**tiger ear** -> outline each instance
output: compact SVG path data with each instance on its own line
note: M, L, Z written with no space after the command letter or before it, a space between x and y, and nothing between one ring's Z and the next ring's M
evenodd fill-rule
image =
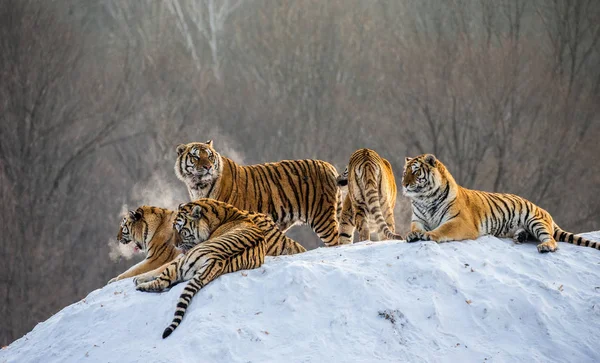
M405 163L407 163L411 160L413 159L409 157L405 157Z
M435 167L436 161L436 157L434 155L430 154L427 154L425 158L425 162L431 166Z
M194 219L198 219L201 217L202 213L202 208L198 205L197 205L192 209L191 216Z
M133 221L137 221L141 219L142 218L142 214L137 210L135 211L129 211L129 215L130 217Z
M182 208L186 203L180 203L178 206L178 210L181 210Z
M208 146L212 148L213 146L213 140L211 139L212 140L208 140L206 143Z
M187 146L184 144L180 144L176 147L176 151L178 155L178 156L182 154L185 150Z

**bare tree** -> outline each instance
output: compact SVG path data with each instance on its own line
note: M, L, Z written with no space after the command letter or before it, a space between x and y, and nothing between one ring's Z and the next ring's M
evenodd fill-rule
M144 204L172 207L188 198L184 187L173 174L174 148L178 143L211 139L223 154L247 164L287 159L316 158L330 161L341 171L354 149L369 146L391 161L399 184L405 156L435 152L465 187L520 194L547 209L562 227L577 232L598 228L600 166L595 159L600 153L600 53L598 49L600 7L595 0L468 0L438 1L354 0L210 1L125 2L108 0L92 4L75 0L44 1L6 0L0 3L0 206L0 262L7 267L0 277L0 311L6 319L0 327L0 344L6 344L29 330L34 324L106 282L127 264L109 261L107 241L114 236L122 207ZM406 199L399 195L396 213L398 230L406 231L410 212ZM321 245L310 231L298 229L290 233L309 249Z
M227 21L233 12L237 10L242 4L244 0L213 0L191 1L183 2L179 0L172 0L167 3L169 10L179 19L178 28L185 40L186 44L198 66L201 62L198 54L203 47L198 44L199 40L204 40L208 45L212 61L212 69L217 80L221 80L222 76L221 63L222 63L221 40L225 27Z

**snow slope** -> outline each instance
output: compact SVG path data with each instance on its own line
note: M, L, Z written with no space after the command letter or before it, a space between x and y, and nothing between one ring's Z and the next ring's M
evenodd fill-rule
M180 327L166 340L161 339L162 330L171 322L177 299L185 284L180 284L161 294L136 292L130 278L92 292L83 300L67 307L0 352L0 362L352 362L391 361L426 362L600 362L600 251L561 243L557 253L538 254L534 243L515 245L510 241L486 236L475 241L455 242L440 245L430 242L409 244L397 242L363 243L334 248L320 248L301 255L269 258L262 268L222 276L202 290L194 299ZM600 231L587 236L600 241Z

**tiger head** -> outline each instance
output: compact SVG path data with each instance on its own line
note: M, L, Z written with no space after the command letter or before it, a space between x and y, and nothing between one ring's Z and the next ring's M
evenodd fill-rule
M175 218L173 223L173 227L179 235L178 243L178 247L184 250L188 250L197 244L206 241L214 230L221 224L220 217L213 212L213 205L209 205L201 199L194 202L180 204Z
M343 173L336 178L337 185L341 187L347 186L348 184L348 178L349 176L348 167L347 165Z
M220 154L213 148L213 141L210 140L205 143L197 142L178 145L176 149L178 156L175 165L175 172L178 178L191 186L203 188L214 183L220 175L222 162Z
M161 226L166 214L161 212L167 211L160 208L145 206L141 206L135 210L129 211L124 217L121 222L117 237L117 241L123 244L128 244L132 242L135 244L134 249L137 252L142 252L147 253L149 245L155 233Z
M435 156L431 154L424 154L413 158L406 157L405 162L404 171L402 180L403 194L408 197L416 197L425 195L437 189L438 186L442 184L443 172L443 164L437 160Z

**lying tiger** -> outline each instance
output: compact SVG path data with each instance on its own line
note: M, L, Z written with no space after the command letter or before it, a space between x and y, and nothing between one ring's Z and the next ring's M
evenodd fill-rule
M139 276L134 280L137 290L157 292L163 291L180 282L190 280L180 297L172 324L163 331L163 338L168 337L181 322L191 300L198 291L220 275L244 269L253 269L261 266L266 255L293 254L307 251L301 245L287 237L278 229L272 219L264 214L242 211L228 204L211 199L201 199L195 202L180 205L174 224L174 227L180 236L180 245L189 251L182 257L170 263L160 274L150 273Z
M397 189L391 165L387 160L379 156L375 151L364 148L356 151L352 154L348 166L344 172L338 179L338 185L343 186L348 185L348 192L344 200L341 214L340 227L340 244L351 243L355 227L358 229L360 241L370 240L371 231L376 231L378 240L391 239L401 240L402 236L395 233L394 207L396 202Z
M111 279L108 283L139 275L159 268L165 264L174 260L182 251L176 247L175 239L178 237L173 228L173 223L175 219L176 213L170 210L162 208L147 206L142 206L133 211L129 211L127 215L122 220L117 237L118 242L124 244L134 243L136 251L146 253L146 258L142 261L116 277Z
M419 240L432 240L438 242L472 239L485 235L493 235L499 237L512 237L516 243L523 243L530 235L541 242L537 247L539 252L555 252L559 246L555 240L600 249L600 242L595 242L562 230L553 220L548 212L525 199L515 195L494 193L466 189L458 185L446 168L434 155L425 154L412 158L407 158L402 182L404 194L411 199L413 210L411 232L406 238L409 243Z
M179 145L176 150L178 155L174 168L177 177L186 184L192 201L202 198L211 198L228 203L240 209L268 214L283 232L296 224L307 223L327 246L338 245L338 226L337 215L341 207L341 192L337 186L336 181L338 174L334 166L324 161L316 160L288 160L272 163L245 166L239 165L232 160L219 154L213 147L211 140L205 143L197 142Z

